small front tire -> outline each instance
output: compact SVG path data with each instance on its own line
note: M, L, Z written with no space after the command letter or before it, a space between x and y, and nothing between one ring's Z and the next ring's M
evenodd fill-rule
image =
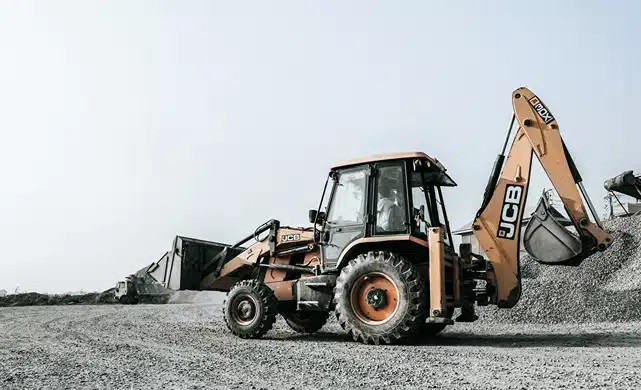
M278 302L273 292L269 287L257 280L253 279L239 281L229 292L223 306L223 316L228 329L235 335L241 338L252 339L260 338L266 334L273 326L276 319Z

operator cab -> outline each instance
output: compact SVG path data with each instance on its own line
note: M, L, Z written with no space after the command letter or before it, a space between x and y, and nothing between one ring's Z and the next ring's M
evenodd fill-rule
M412 237L427 242L429 227L439 227L443 229L446 250L451 249L453 244L441 188L457 186L455 182L446 174L446 169L435 159L423 153L415 152L370 157L346 162L332 167L327 180L321 201L321 206L326 203L324 211L310 210L310 222L319 228L319 239L326 268L336 267L342 253L357 241L367 238L374 242L387 238Z

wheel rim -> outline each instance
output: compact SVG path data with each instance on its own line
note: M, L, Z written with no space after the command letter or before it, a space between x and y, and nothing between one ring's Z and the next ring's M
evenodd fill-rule
M232 309L230 313L233 321L240 325L245 326L250 324L254 321L257 316L258 310L258 301L252 296L247 295L243 295L234 299L231 306Z
M363 322L372 325L382 324L388 321L394 316L398 309L399 295L399 290L395 282L388 276L380 272L370 272L360 277L354 284L350 293L350 303L355 315Z

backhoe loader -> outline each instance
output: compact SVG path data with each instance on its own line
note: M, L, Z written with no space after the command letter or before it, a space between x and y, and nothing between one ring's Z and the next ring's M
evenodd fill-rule
M230 331L241 338L259 338L269 332L279 313L296 332L310 333L320 330L333 311L339 324L354 340L369 344L389 344L416 337L432 337L454 322L472 322L478 319L475 306L495 305L505 309L514 307L522 296L519 258L521 235L525 250L538 262L552 266L576 266L597 251L604 251L612 244L612 236L605 231L583 186L581 176L560 134L557 121L543 101L527 88L521 87L512 92L513 116L505 142L493 166L480 207L472 224L473 231L487 258L472 252L469 244L461 244L457 253L454 248L442 188L457 186L443 165L435 158L421 152L402 153L361 158L334 165L329 172L318 208L309 212L310 227L283 227L278 220L270 220L236 244L228 247L204 265L200 289L228 292L223 308L225 321ZM520 226L528 192L533 154L537 157L562 201L575 231L566 230L553 216L546 198L542 197L523 232ZM253 239L254 243L239 253L233 251ZM511 137L513 141L506 158L505 153ZM455 309L460 309L460 315L453 319Z

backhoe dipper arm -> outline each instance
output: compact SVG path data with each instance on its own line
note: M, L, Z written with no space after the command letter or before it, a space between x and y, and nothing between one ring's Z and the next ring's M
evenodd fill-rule
M582 179L561 137L556 119L540 99L526 88L518 88L512 94L514 117L519 127L499 176L497 173L503 162L506 143L496 162L485 192L483 203L473 223L473 231L492 266L487 280L495 285L495 295L490 301L500 307L511 308L520 300L521 288L519 256L521 241L521 227L530 179L532 156L536 155L564 204L567 213L578 234L574 236L557 222L544 196L540 201L527 226L523 239L524 247L537 262L553 265L578 265L597 250L605 250L611 243L612 237L603 230L597 215L581 183ZM583 194L597 223L591 222L579 191Z

